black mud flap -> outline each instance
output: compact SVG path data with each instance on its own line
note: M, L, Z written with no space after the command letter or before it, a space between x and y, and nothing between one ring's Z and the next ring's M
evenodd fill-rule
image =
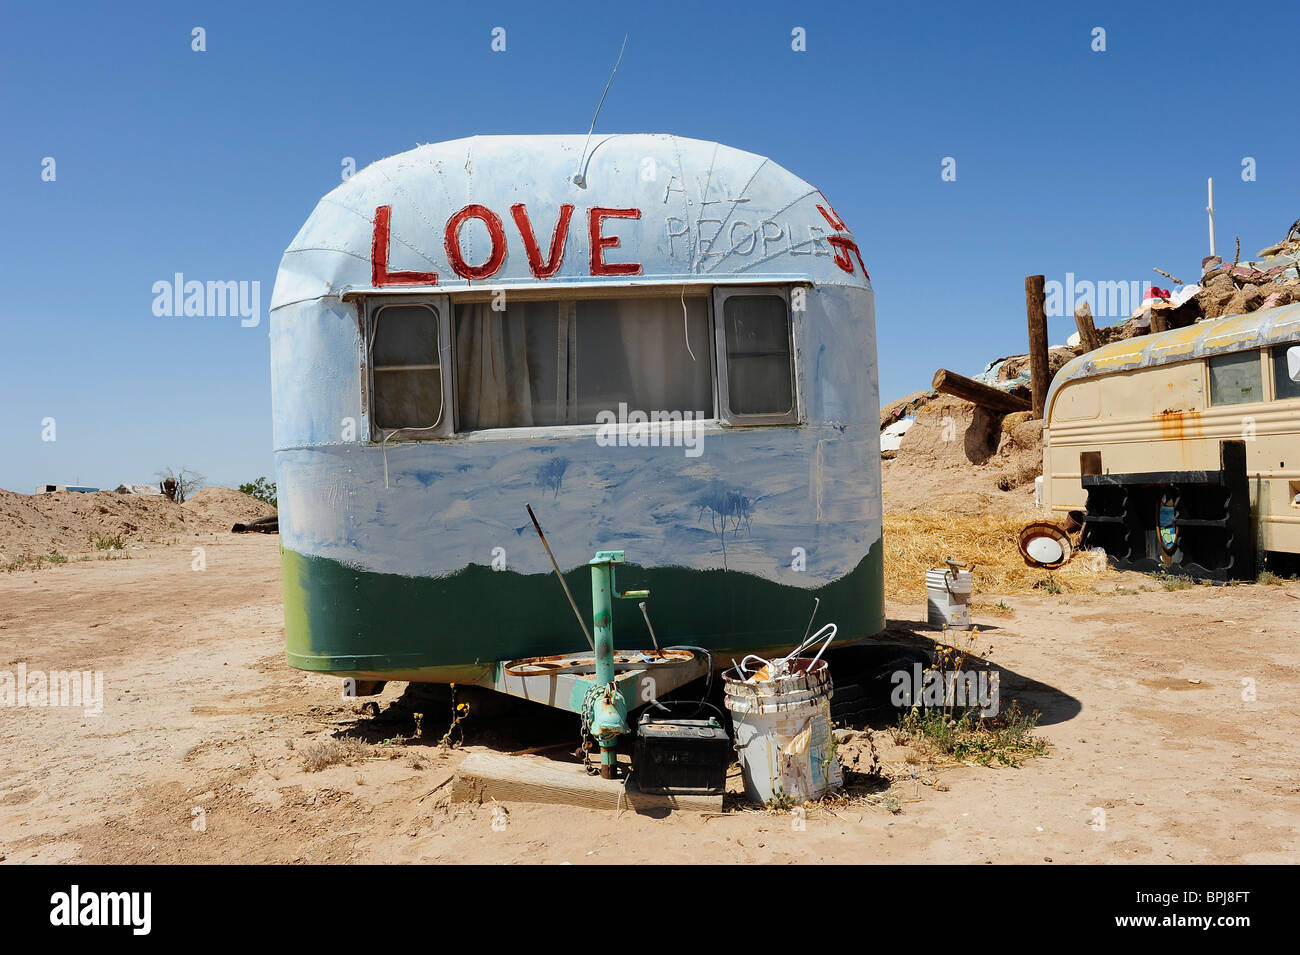
M1175 574L1210 580L1253 580L1255 576L1254 540L1251 525L1245 444L1242 440L1220 442L1221 468L1217 471L1187 471L1116 474L1084 474L1081 480L1087 495L1086 520L1082 538L1082 548L1102 548L1118 569Z

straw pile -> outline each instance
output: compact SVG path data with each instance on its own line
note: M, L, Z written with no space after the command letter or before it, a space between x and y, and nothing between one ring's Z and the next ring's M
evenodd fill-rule
M1020 514L949 515L918 511L903 511L884 514L883 543L886 599L924 604L926 596L925 574L930 569L943 567L945 557L975 566L975 594L1014 595L1041 592L1048 586L1059 587L1060 592L1087 592L1100 581L1114 573L1107 565L1080 554L1063 566L1052 571L1026 566L1017 546L1019 532L1035 516Z

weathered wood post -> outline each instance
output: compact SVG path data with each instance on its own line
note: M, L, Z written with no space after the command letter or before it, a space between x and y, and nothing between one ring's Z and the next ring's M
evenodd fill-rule
M1034 417L1041 420L1044 416L1046 395L1048 386L1048 343L1045 307L1045 275L1032 275L1025 279L1031 383L1032 411Z
M1081 343L1086 351L1090 352L1100 347L1100 343L1089 303L1085 301L1076 309L1074 315Z

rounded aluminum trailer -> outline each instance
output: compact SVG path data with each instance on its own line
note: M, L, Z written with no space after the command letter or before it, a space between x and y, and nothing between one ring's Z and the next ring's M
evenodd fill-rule
M619 586L650 589L647 610L660 644L704 646L720 665L731 656L795 645L819 597L818 622L835 621L846 645L883 629L878 398L872 286L852 235L820 191L767 159L718 144L660 135L478 137L421 147L364 168L323 198L283 256L271 307L272 382L288 662L298 668L360 679L491 683L503 661L586 650L586 642L525 510L533 504L580 609L592 605L588 562L596 551L626 550ZM651 638L635 601L614 601L616 645L649 647Z

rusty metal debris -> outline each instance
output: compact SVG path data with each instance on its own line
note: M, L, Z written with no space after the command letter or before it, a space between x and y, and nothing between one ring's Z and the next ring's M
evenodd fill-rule
M1065 564L1073 557L1075 549L1068 532L1054 522L1044 521L1035 521L1027 525L1021 531L1018 538L1018 546L1023 559L1028 566L1054 569Z
M570 674L594 673L596 660L591 654L557 655L532 657L511 661L503 665L504 672L511 676L533 676L563 672ZM636 651L629 653L615 653L614 666L616 671L651 666L689 663L696 658L690 651L667 650L663 651Z

